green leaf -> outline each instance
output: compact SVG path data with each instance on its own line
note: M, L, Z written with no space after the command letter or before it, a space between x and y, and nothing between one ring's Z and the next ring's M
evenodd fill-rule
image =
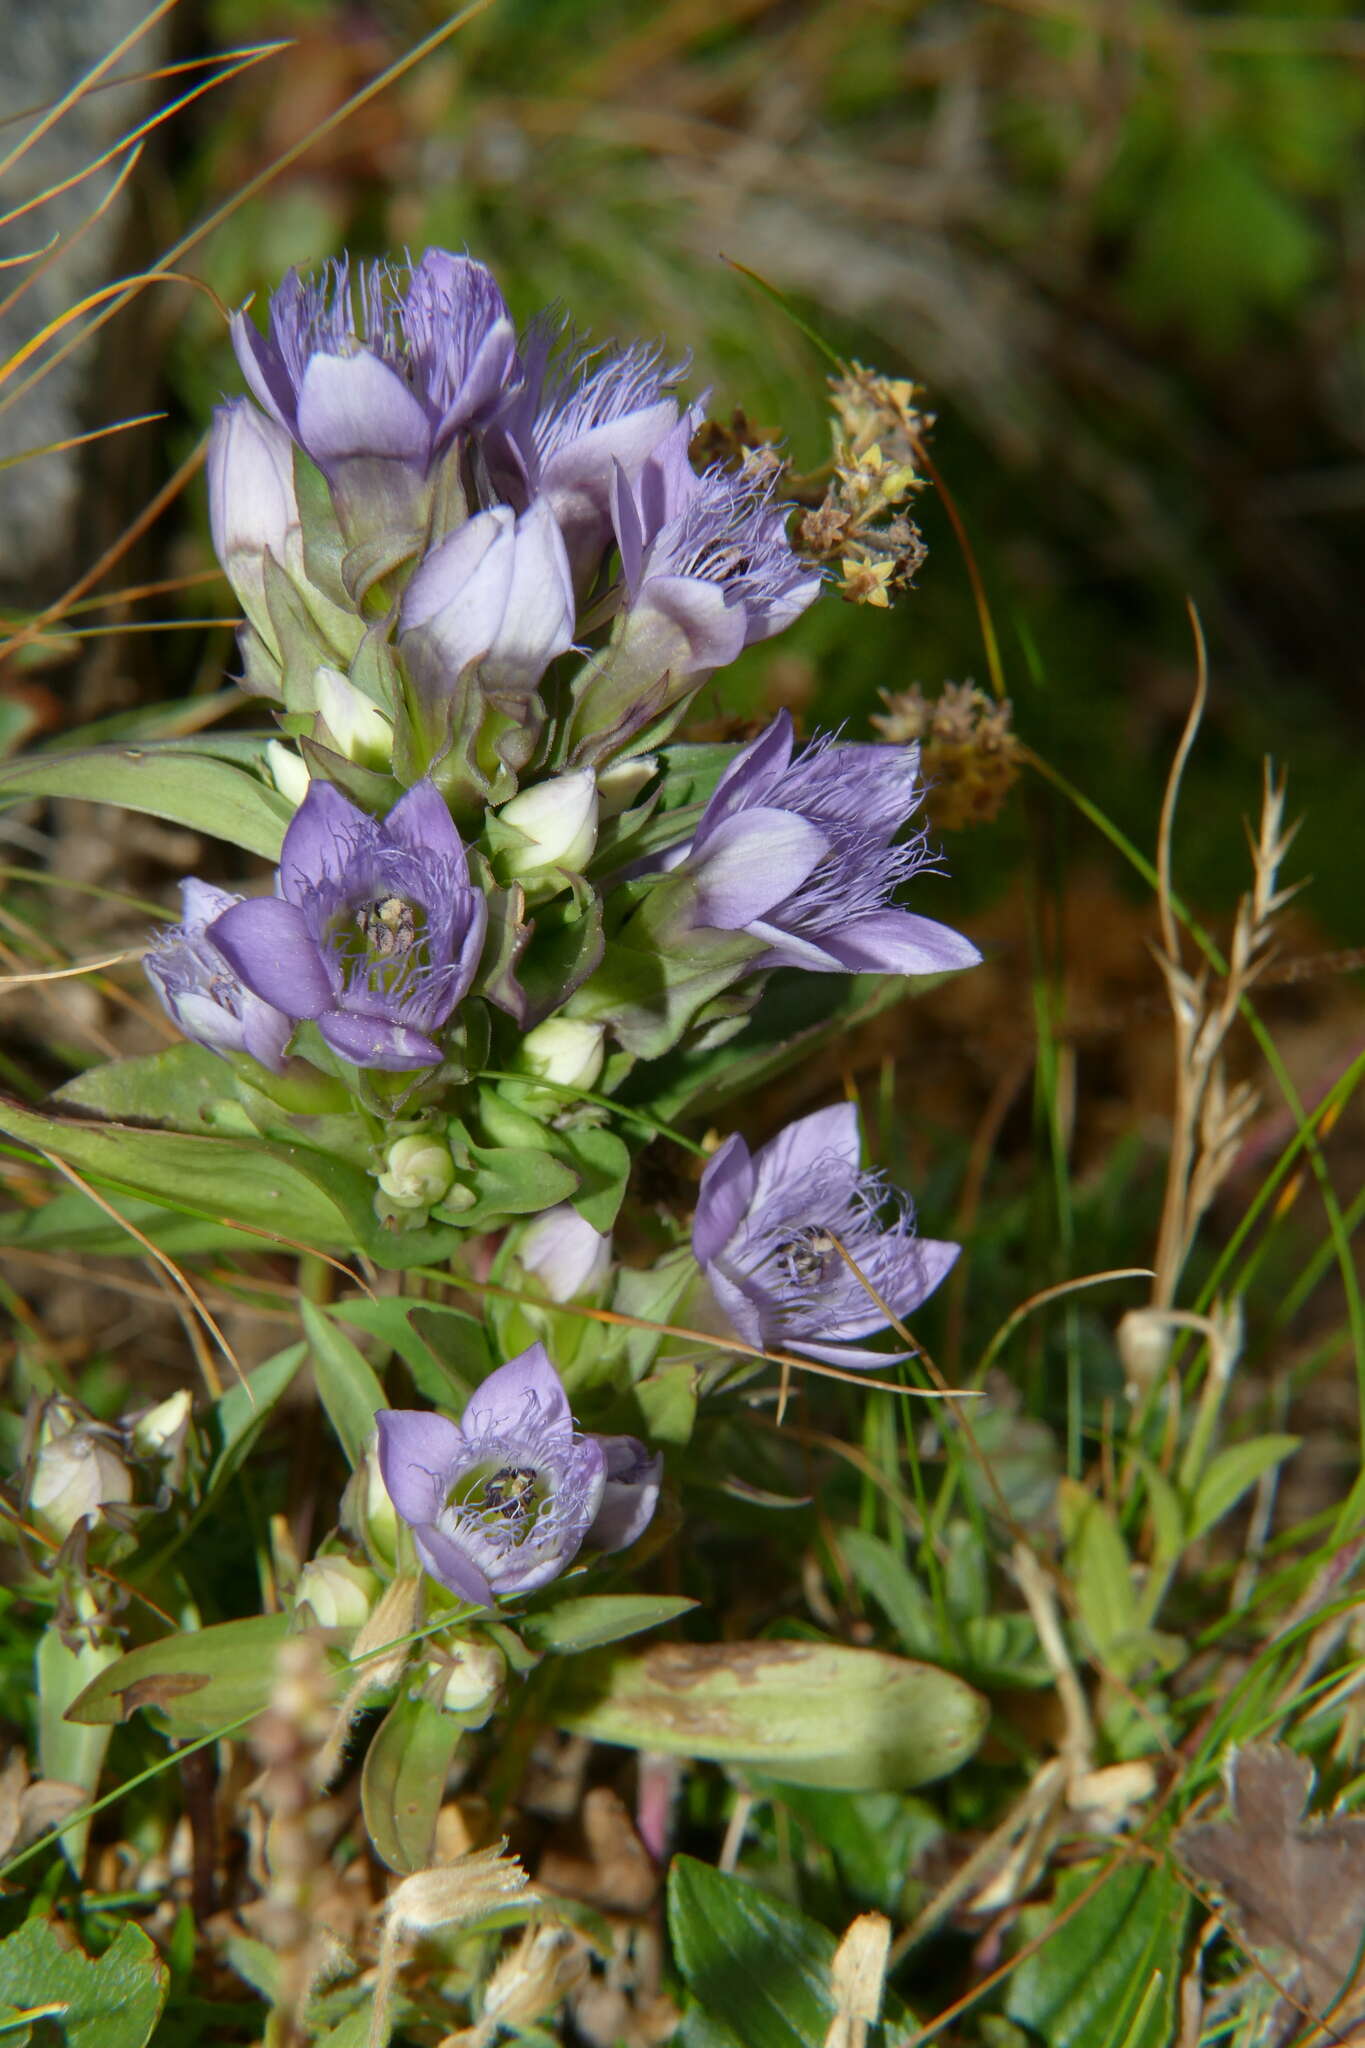
M92 1257L146 1257L144 1246L91 1198L76 1188L64 1188L34 1210L15 1209L0 1215L0 1244L41 1249L55 1248ZM228 1249L259 1249L259 1237L215 1220L181 1214L145 1199L105 1192L107 1206L173 1258Z
M812 1057L821 1046L914 994L934 986L942 977L802 975L794 971L774 974L745 1025L741 1040L718 1049L680 1050L654 1062L620 1092L623 1100L637 1102L668 1122L684 1114L708 1114L739 1096L747 1096L800 1059Z
M1116 1519L1109 1507L1076 1481L1064 1478L1058 1486L1058 1506L1066 1548L1068 1574L1075 1589L1079 1614L1095 1651L1103 1659L1123 1671L1141 1627L1130 1559Z
M831 1854L856 1906L882 1911L894 1918L904 1917L914 1869L926 1851L946 1838L945 1824L928 1801L893 1793L863 1793L829 1792L808 1787L773 1786L774 1794L798 1821L815 1849Z
M368 1747L360 1787L365 1820L376 1853L395 1872L407 1874L430 1865L437 1817L443 1800L449 1770L464 1730L458 1720L421 1695L400 1694Z
M265 1146L261 1142L160 1131L119 1124L45 1116L8 1100L0 1100L0 1127L23 1142L52 1153L104 1185L217 1221L257 1227L270 1235L301 1239L310 1244L353 1248L357 1240L357 1211L366 1218L365 1237L373 1217L367 1177L320 1153L298 1146Z
M578 1177L574 1171L538 1147L481 1147L470 1143L467 1148L474 1162L473 1187L477 1198L474 1206L460 1211L443 1211L439 1206L433 1213L439 1218L458 1223L464 1231L488 1229L509 1216L538 1212L570 1198L578 1186Z
M236 1073L226 1062L203 1047L186 1042L151 1055L111 1062L87 1070L55 1091L55 1102L94 1111L107 1120L140 1119L171 1128L203 1134L235 1117L231 1134L240 1135L246 1119L236 1096Z
M681 2039L705 2048L823 2048L837 2011L829 1980L837 1943L830 1932L791 1905L683 1854L670 1864L668 1890L669 1934L677 1967L695 2003ZM886 2037L881 2025L867 2031L867 2048L880 2048ZM898 2001L890 1997L886 2016L895 2024L905 2017Z
M552 1607L524 1616L518 1625L523 1636L538 1650L565 1654L587 1651L667 1623L696 1608L699 1603L687 1597L629 1594L593 1596L561 1600Z
M85 1688L70 1709L68 1718L83 1725L111 1724L126 1720L140 1708L154 1713L167 1733L176 1739L190 1739L213 1732L265 1708L273 1684L277 1652L290 1631L289 1616L272 1613L223 1623L206 1629L172 1635L127 1652Z
M696 1367L680 1362L664 1367L637 1383L633 1390L633 1396L641 1414L643 1431L652 1443L682 1445L689 1443L695 1424L698 1404Z
M334 1305L329 1312L336 1319L378 1337L402 1357L420 1392L438 1408L461 1408L471 1392L490 1374L495 1362L489 1352L484 1324L467 1311L448 1304L420 1302L401 1297L382 1297L374 1300L356 1299Z
M853 1790L901 1789L932 1781L958 1768L974 1752L986 1728L987 1703L962 1681L940 1669L871 1651L807 1641L771 1640L704 1645L664 1643L641 1654L599 1652L570 1662L548 1712L555 1725L628 1747L748 1765L777 1780Z
M890 1544L868 1532L850 1527L839 1532L838 1544L860 1589L881 1607L906 1650L915 1655L934 1657L946 1655L951 1643L932 1598Z
M214 1454L205 1489L204 1505L218 1495L240 1467L264 1425L293 1380L308 1348L300 1341L283 1349L251 1372L244 1383L235 1381L215 1404L209 1425L214 1442Z
M142 2048L150 2040L165 2003L170 1978L153 1943L140 1928L126 1922L111 1945L96 1962L58 1936L50 1919L32 1918L0 1943L0 2001L21 2009L51 2003L64 2007L58 2025L67 2048ZM44 2040L53 2021L42 2022Z
M91 1643L83 1638L75 1646L65 1641L55 1621L49 1624L39 1641L35 1660L38 1697L39 1771L44 1778L77 1785L92 1799L96 1791L110 1737L108 1728L74 1725L67 1715L70 1708L92 1681L119 1661L119 1651L115 1643ZM63 1829L57 1839L74 1872L80 1874L92 1820L88 1815Z
M1183 1935L1189 1897L1169 1867L1135 1860L1118 1862L1106 1872L1094 1896L1057 1926L1055 1936L1025 1958L1007 1980L1005 2010L1011 2019L1026 2026L1050 2048L1161 2048L1175 2037ZM1100 1870L1093 1862L1063 1873L1053 1902L1025 1910L1019 1931L1022 1940L1034 1939L1094 1882Z
M1283 1434L1268 1434L1241 1443L1228 1446L1211 1460L1198 1483L1191 1508L1189 1535L1191 1541L1201 1536L1214 1526L1266 1472L1271 1470L1298 1449L1301 1441L1300 1437Z
M275 861L294 810L276 789L233 764L172 742L141 749L117 747L85 749L33 756L0 767L0 802L31 796L77 798L116 805L185 826Z
M723 2040L751 2048L814 2048L825 2039L836 2010L830 1987L830 1971L837 1944L832 1934L790 1906L683 1854L670 1864L668 1888L669 1933L675 1960L689 1991Z
M311 1350L318 1393L352 1469L358 1466L374 1434L376 1413L388 1405L383 1387L359 1349L314 1304L300 1296L299 1308Z

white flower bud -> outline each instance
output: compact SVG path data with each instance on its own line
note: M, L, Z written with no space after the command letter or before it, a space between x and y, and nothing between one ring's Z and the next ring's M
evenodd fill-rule
M33 1520L43 1532L63 1542L81 1519L93 1519L102 1505L128 1503L132 1498L132 1478L127 1466L111 1438L97 1426L82 1425L51 1438L39 1448L34 1465L28 1503Z
M601 816L605 819L612 818L627 810L656 773L658 759L652 755L644 755L613 763L597 772L597 784Z
M595 774L587 769L566 774L522 791L503 806L497 815L501 825L513 828L519 839L503 852L501 864L509 879L529 877L550 866L581 873L596 845L598 818L598 794Z
M267 744L265 751L266 764L277 789L296 809L308 794L310 779L308 767L299 754L279 740L272 739Z
M524 1072L567 1089L591 1090L602 1072L605 1056L605 1027L585 1020L553 1016L533 1030L522 1040L515 1063Z
M360 1628L368 1618L381 1589L381 1581L373 1570L336 1555L310 1560L300 1575L295 1597L297 1606L307 1602L320 1628Z
M505 1659L493 1645L462 1641L454 1643L446 1656L431 1665L432 1675L445 1678L440 1704L444 1710L457 1714L472 1727L479 1726L493 1712L505 1673Z
M210 434L206 462L211 533L215 550L248 619L277 659L281 653L265 599L264 559L267 552L295 577L302 575L303 555L300 515L294 488L293 446L288 433L244 398L217 409Z
M522 1268L535 1279L551 1301L564 1303L592 1293L604 1282L613 1265L611 1240L591 1227L570 1204L563 1204L544 1212L529 1224L516 1249Z
M316 671L314 681L318 710L338 750L349 759L377 768L387 768L392 758L394 734L391 720L337 669L322 664Z
M390 1568L396 1564L398 1549L398 1517L380 1472L377 1451L377 1438L372 1438L362 1462L352 1480L363 1502L359 1517L365 1540L373 1555Z
M146 1456L170 1456L178 1447L178 1443L188 1425L192 1402L189 1389L181 1389L136 1419L131 1425L130 1440L134 1451Z
M429 1207L448 1194L454 1180L454 1165L449 1145L433 1135L414 1134L396 1140L387 1151L384 1170L378 1177L378 1185L396 1208L416 1210Z

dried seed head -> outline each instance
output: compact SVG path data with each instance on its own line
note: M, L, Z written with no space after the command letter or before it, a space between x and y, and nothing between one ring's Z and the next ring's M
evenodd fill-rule
M972 683L947 683L937 699L927 698L917 684L904 691L882 693L887 710L870 721L890 744L919 743L928 811L935 827L948 831L995 818L1017 777L1023 751L1012 729L1012 706L1008 700L994 700Z

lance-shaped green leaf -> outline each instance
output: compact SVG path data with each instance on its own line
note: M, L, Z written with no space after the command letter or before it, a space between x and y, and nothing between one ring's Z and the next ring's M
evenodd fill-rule
M51 1919L32 1917L0 1943L0 2005L23 2011L39 2007L53 2016L37 2021L42 2040L59 2036L67 2048L144 2048L160 2019L170 1978L154 1944L140 1928L126 1922L100 1958L94 1961L73 1944L68 1929L59 1935ZM5 2024L4 2041L22 2043L31 2039L27 2029L13 2034Z
M833 1934L785 1901L759 1891L752 1884L680 1854L670 1864L668 1894L669 1931L675 1959L693 2004L680 2037L700 2048L818 2048L826 2042L865 2042L867 2048L882 2048L889 2034L878 2024L852 2032L837 2027L832 1968L838 1944ZM898 2028L905 2015L898 1999L888 1997L884 2016Z
M39 1771L44 1778L80 1787L88 1798L94 1798L109 1740L108 1728L74 1725L67 1712L86 1687L119 1659L117 1645L111 1642L67 1641L55 1621L50 1623L39 1641L35 1661L38 1698L38 1743ZM75 1820L57 1837L64 1854L77 1876L83 1865L91 1821L89 1815Z
M308 1300L301 1298L299 1306L312 1354L317 1391L353 1470L359 1463L374 1434L376 1413L386 1405L386 1393L374 1372L356 1345Z
M934 1667L870 1651L820 1643L774 1640L703 1645L664 1644L640 1654L606 1652L571 1662L549 1711L556 1724L606 1743L748 1765L777 1780L851 1790L903 1789L937 1779L956 1769L974 1752L986 1728L987 1703L961 1680Z
M68 1711L68 1720L89 1726L118 1723L142 1708L156 1715L161 1726L175 1739L190 1739L211 1733L262 1710L270 1698L278 1649L289 1633L289 1616L274 1613L225 1623L206 1629L175 1634L127 1652L88 1685Z
M360 1786L365 1820L375 1851L392 1870L406 1875L431 1864L435 1829L450 1767L464 1730L459 1720L423 1696L400 1694L368 1747Z
M1018 1932L1022 1942L1042 1937L1055 1919L1057 1933L1024 1957L1006 1985L1006 2013L1049 2048L1159 2048L1174 2038L1184 1930L1191 1898L1170 1867L1117 1859L1107 1870L1093 1862L1062 1874L1053 1902L1025 1910ZM1067 1910L1086 1893L1092 1894L1074 1910Z
M541 1611L524 1616L519 1625L521 1634L536 1650L561 1654L583 1653L673 1621L698 1606L698 1602L687 1597L640 1594L624 1594L562 1599Z
M140 749L122 747L92 748L31 756L0 767L0 804L23 797L66 797L108 803L188 827L275 861L293 809L277 790L236 765L177 743L163 743Z
M1300 1437L1284 1434L1269 1434L1227 1446L1212 1459L1200 1479L1190 1508L1188 1538L1192 1542L1213 1527L1261 1477L1299 1449Z

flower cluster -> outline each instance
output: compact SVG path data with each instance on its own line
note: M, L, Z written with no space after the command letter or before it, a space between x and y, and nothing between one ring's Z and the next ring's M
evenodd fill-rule
M587 1549L617 1551L641 1534L658 1500L661 1460L634 1437L579 1431L550 1353L598 1420L651 1412L619 1404L685 1318L706 1322L711 1339L857 1368L888 1356L865 1342L916 1309L947 1272L958 1248L916 1236L909 1202L862 1165L856 1110L845 1106L802 1118L755 1154L734 1135L708 1160L691 1233L647 1268L618 1263L610 1231L648 1119L648 1067L631 1079L633 1110L614 1114L631 1069L664 1053L704 1056L743 1028L772 974L935 976L976 962L970 941L901 900L935 863L916 819L923 795L918 747L819 736L803 747L786 711L747 745L684 746L672 736L706 678L798 619L821 590L822 569L790 544L778 453L710 437L658 348L584 346L549 314L518 335L492 274L473 259L432 249L410 267L337 262L312 282L291 275L271 299L263 328L239 312L231 336L249 391L217 412L207 459L212 537L245 614L239 637L246 689L273 703L280 731L258 751L272 819L291 805L272 890L245 898L194 878L183 883L181 916L146 956L152 986L184 1035L232 1065L222 1082L268 1142L330 1155L326 1187L363 1190L346 1239L380 1263L407 1233L427 1233L393 1264L443 1257L470 1233L483 1237L500 1367L473 1392L462 1417L388 1409L378 1416L378 1472L425 1570L474 1610L545 1586ZM364 1565L329 1551L298 1596L315 1614L360 1611L394 1544Z

